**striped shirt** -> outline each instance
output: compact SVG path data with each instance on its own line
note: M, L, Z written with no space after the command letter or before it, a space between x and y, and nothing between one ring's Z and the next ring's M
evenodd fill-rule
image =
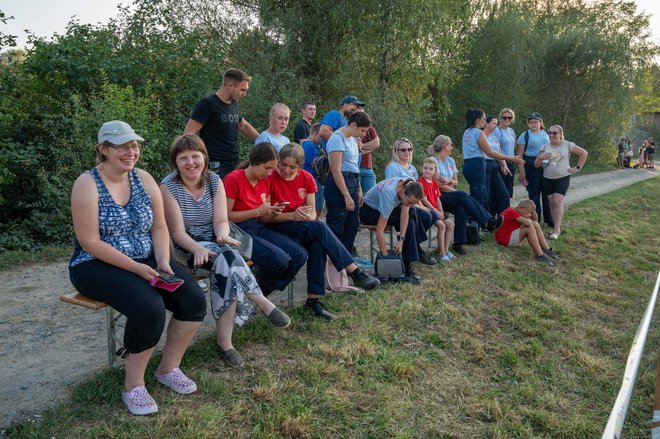
M203 194L199 200L195 200L191 194L185 189L181 182L175 179L176 172L173 172L164 177L161 182L169 191L177 202L181 211L186 232L194 239L198 241L213 241L213 196L217 193L219 181L219 176L211 171L207 174L210 180L210 185L207 181Z

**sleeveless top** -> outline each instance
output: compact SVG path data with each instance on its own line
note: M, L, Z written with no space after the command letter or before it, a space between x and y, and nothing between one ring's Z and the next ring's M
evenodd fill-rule
M462 140L463 159L478 158L483 158L485 155L481 149L478 144L478 139L482 130L473 127L467 129L464 133Z
M129 178L131 193L128 203L123 207L115 202L100 176L98 169L94 167L89 172L95 180L99 197L98 203L99 225L100 239L117 250L133 259L145 259L153 254L153 245L151 235L151 230L153 222L153 214L150 196L144 188L137 170L133 169L129 174ZM74 252L68 266L73 267L81 263L95 259L95 257L84 250L76 239L74 243Z
M194 239L198 241L213 241L213 196L218 192L219 176L212 172L208 172L208 176L210 180L206 182L203 194L199 200L195 200L191 194L187 191L181 182L175 179L176 172L173 172L164 177L161 182L169 191L178 204L182 215L185 229L188 234Z

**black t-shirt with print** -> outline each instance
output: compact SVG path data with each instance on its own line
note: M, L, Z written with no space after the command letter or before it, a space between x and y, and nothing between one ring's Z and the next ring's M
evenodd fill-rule
M209 153L209 157L210 161L219 161L226 165L236 165L239 153L238 142L239 125L242 118L240 108L237 102L233 101L229 103L224 103L215 93L199 101L192 113L191 118L203 125L199 133L200 136L205 143Z

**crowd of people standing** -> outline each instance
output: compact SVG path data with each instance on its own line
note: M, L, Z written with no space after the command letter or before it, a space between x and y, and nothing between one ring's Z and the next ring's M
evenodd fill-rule
M132 414L150 414L159 408L144 386L144 372L165 323L165 309L172 311L164 353L155 379L181 394L194 393L198 386L179 369L180 361L206 313L205 297L186 269L172 260L169 242L189 254L189 270L209 270L211 310L216 322L216 351L229 366L240 367L245 361L232 344L233 328L246 322L258 307L276 328L288 328L291 319L267 298L272 291L285 289L305 263L307 267L307 309L323 320L335 319L320 300L326 292L324 280L329 272L346 273L355 286L370 291L382 282L358 266L352 255L360 223L374 226L380 254L399 253L405 270L401 280L418 286L421 277L414 271L414 262L430 265L448 263L466 253L468 223L474 223L493 233L507 220L506 237L497 241L512 246L528 238L539 262L554 265L550 258L559 259L543 238L538 221L542 216L550 228L549 239L558 239L570 177L584 166L588 152L563 138L563 129L555 124L546 133L541 115L535 111L527 117L528 130L518 137L511 127L516 113L506 107L496 117L478 109L468 109L462 142L463 174L469 184L469 194L458 189L458 170L450 137L439 134L428 148L420 173L413 163L414 144L402 136L392 144L392 158L378 182L371 154L382 145L362 100L348 94L315 125L316 107L310 100L299 106L302 116L295 126L293 143L284 135L292 113L283 102L271 106L268 128L260 133L243 117L238 102L247 95L251 78L240 69L228 69L217 92L198 101L182 135L175 139L170 149L171 172L159 184L147 173L135 167L140 157L142 139L126 122L106 122L98 132L97 166L79 176L72 191L72 213L77 245L70 263L71 280L80 293L109 304L127 317L124 345L127 353L123 400ZM516 171L532 202L513 212L509 206ZM230 235L234 225L252 238L251 269L236 248L240 243ZM174 294L153 285L163 273L181 278L184 286ZM238 133L255 142L246 161L239 163ZM422 248L432 227L437 228L437 259ZM320 175L312 164L318 156L328 156L328 175ZM397 230L397 240L390 249L384 235L389 225ZM578 164L570 167L570 154L578 155ZM325 206L325 221L320 220Z

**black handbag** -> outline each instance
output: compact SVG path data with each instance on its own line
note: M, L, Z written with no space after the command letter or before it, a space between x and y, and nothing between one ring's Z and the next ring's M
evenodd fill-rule
M384 255L378 254L374 266L376 276L380 278L398 279L403 277L405 274L404 264L400 254L392 254Z

